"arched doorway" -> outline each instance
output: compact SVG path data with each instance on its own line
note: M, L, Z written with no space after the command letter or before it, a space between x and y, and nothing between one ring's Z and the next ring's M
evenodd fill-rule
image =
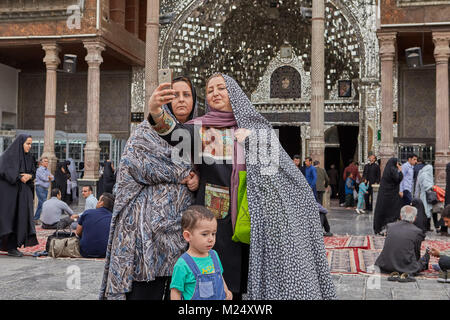
M325 131L325 169L328 170L332 164L335 164L339 172L343 172L343 170L348 164L350 160L357 159L358 143L359 126L354 126L336 125Z

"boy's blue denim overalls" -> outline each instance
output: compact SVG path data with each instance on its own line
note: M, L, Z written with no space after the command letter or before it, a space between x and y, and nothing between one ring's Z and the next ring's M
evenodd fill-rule
M209 253L213 261L215 272L208 274L202 274L192 257L189 254L185 253L181 256L185 261L195 276L196 280L196 284L193 296L192 296L191 300L225 300L225 296L226 297L223 283L223 279L221 273L221 269L215 253L211 250Z

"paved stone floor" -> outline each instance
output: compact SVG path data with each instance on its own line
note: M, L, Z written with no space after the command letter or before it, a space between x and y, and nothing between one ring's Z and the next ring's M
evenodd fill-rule
M37 259L32 257L14 258L1 255L0 260L1 271L0 278L0 300L10 299L27 300L47 299L54 300L58 299L65 300L97 300L104 266L104 262L100 261L45 259ZM450 300L450 284L442 284L434 280L419 279L414 283L407 283L389 282L386 277L355 275L339 275L333 274L333 279L337 289L338 299L347 300ZM332 233L342 235L359 235L372 234L373 215L358 215L348 210L333 207L328 217ZM426 238L435 238L433 234L429 233Z

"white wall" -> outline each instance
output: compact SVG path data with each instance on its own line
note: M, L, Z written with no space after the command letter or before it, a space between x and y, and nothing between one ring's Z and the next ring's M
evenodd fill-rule
M4 123L12 124L11 120L16 127L17 124L17 116L18 94L18 80L19 70L6 65L0 64L0 125ZM7 112L7 118L3 119L2 114ZM11 119L11 115L16 115L12 121Z

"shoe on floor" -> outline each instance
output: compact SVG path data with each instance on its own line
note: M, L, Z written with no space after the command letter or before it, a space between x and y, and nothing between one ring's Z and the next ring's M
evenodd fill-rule
M19 257L23 257L23 253L21 252L17 249L10 249L12 250L8 250L8 256Z
M387 280L390 281L398 281L400 277L400 274L397 272L392 272L389 276Z
M448 271L440 271L439 273L439 277L437 281L441 283L450 283L450 275Z
M402 273L400 276L400 279L399 277L398 282L416 282L416 279L413 277L406 273Z

